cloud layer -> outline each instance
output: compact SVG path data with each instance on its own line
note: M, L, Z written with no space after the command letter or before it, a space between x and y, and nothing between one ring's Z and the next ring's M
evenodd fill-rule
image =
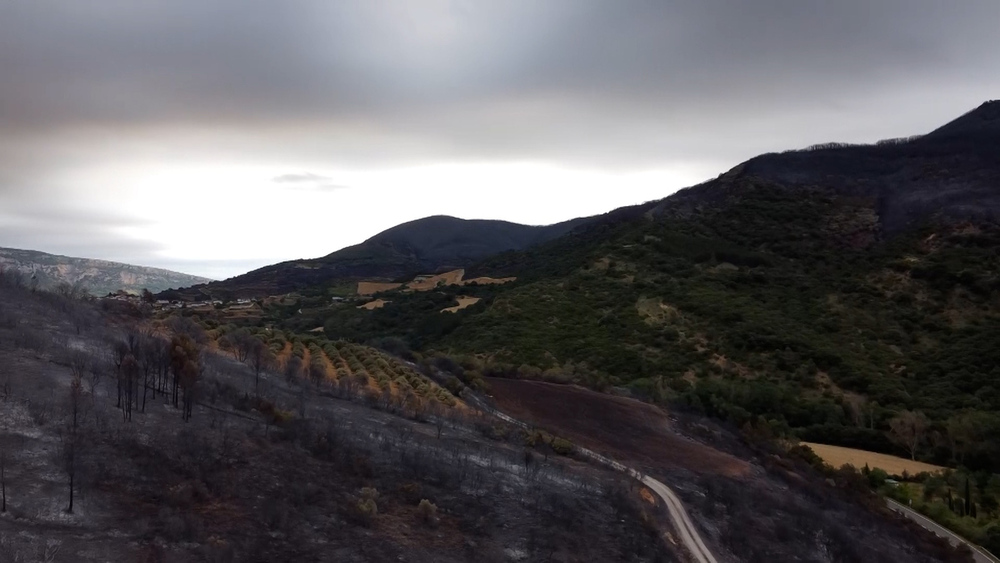
M365 2L219 0L84 3L67 1L4 3L0 12L0 206L32 214L58 201L70 218L63 228L98 229L103 222L85 214L88 201L113 204L133 189L115 180L121 167L146 170L166 164L274 163L273 183L325 193L345 184L322 168L370 170L449 163L543 162L571 169L591 168L622 173L694 164L714 172L760 152L829 141L866 141L925 132L1000 92L1000 63L995 22L1000 21L1000 4L987 0L947 4L932 0L848 0L834 2L703 0L607 2L593 0ZM44 222L19 228L18 245L56 235ZM4 218L0 235L8 237L13 225Z

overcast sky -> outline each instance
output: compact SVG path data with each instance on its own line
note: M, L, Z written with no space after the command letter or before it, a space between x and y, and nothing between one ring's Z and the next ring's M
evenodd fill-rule
M434 214L545 224L661 197L711 177L756 154L830 141L862 142L925 132L1000 94L1000 3L995 0L760 0L330 1L179 0L147 1L12 0L0 3L0 245L164 267L219 278L285 259L321 256L406 220Z

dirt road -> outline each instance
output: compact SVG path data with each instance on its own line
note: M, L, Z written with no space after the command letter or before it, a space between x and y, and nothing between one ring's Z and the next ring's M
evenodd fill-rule
M697 563L717 563L717 560L705 544L690 518L681 501L671 489L661 482L621 463L585 448L577 446L576 452L606 465L614 469L628 474L648 487L662 499L667 508L681 541ZM469 394L463 398L499 418L514 425L528 429L529 425L506 414L490 407L473 395Z

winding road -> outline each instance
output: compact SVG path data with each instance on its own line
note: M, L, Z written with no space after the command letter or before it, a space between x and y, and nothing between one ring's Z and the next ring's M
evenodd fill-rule
M889 508L914 521L922 527L934 533L940 537L944 537L953 545L958 546L963 544L967 546L971 549L973 557L976 563L1000 563L1000 559L994 556L982 548L968 541L908 507L890 499L886 499Z
M676 530L681 541L697 563L719 563L705 544L690 518L683 504L673 491L666 484L612 459L585 448L577 446L576 451L582 455L595 460L614 469L628 474L649 488L662 499L667 508ZM483 410L505 421L525 429L530 429L529 425L491 407L474 395L462 396L463 399L474 403Z

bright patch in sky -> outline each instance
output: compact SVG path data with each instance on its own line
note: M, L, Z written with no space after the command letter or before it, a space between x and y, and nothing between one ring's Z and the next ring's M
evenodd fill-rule
M124 236L163 244L158 257L166 261L205 261L204 270L190 272L214 277L236 275L242 271L219 269L211 260L223 255L228 260L264 265L281 259L317 257L362 241L376 233L406 221L439 214L468 218L497 219L540 225L606 212L617 207L661 198L678 189L704 179L704 171L683 167L616 174L597 170L573 170L537 163L440 164L385 170L343 170L296 166L250 166L246 165L166 166L127 173L113 170L100 171L88 180L96 186L116 177L118 188L112 194L120 211L141 220L119 229Z

